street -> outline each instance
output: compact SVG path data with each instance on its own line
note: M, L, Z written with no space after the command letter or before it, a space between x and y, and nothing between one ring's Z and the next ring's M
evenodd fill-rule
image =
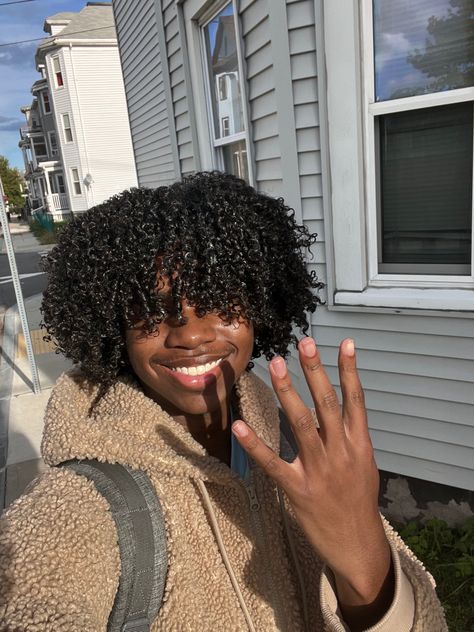
M46 286L46 275L40 271L40 265L41 257L39 254L42 246L38 245L38 252L30 252L16 253L15 257L17 262L18 272L20 276L21 286L24 298L28 297L43 291ZM13 284L11 280L11 274L8 259L6 254L0 254L0 319L2 319L2 315L8 308L16 303L16 299Z

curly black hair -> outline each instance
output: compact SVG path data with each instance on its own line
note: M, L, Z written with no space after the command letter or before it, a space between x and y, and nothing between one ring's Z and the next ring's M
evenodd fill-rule
M105 387L112 384L122 372L131 371L126 352L125 331L140 322L147 334L152 334L171 313L180 320L183 296L194 308L199 316L215 310L226 322L243 317L253 322L255 335L253 358L264 354L268 360L276 353L286 356L291 342L296 342L292 330L293 323L306 333L308 326L305 311L314 311L320 301L317 291L324 286L306 267L303 253L316 241L316 236L295 222L294 213L282 201L257 192L245 182L233 176L216 172L204 172L185 177L182 181L155 189L142 188L125 191L70 221L60 233L57 246L47 256L44 266L49 278L42 304L43 325L56 343L57 350L80 365L84 377ZM171 288L171 300L159 293L157 278L167 279Z

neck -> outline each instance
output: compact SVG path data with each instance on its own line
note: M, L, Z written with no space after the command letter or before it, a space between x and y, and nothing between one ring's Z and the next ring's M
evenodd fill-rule
M158 401L154 393L150 393L146 387L144 387L145 394L155 401L177 422L185 428L197 442L201 444L209 454L230 466L231 452L231 424L232 422L230 413L231 397L229 397L214 410L199 414L185 413L172 406L167 402Z

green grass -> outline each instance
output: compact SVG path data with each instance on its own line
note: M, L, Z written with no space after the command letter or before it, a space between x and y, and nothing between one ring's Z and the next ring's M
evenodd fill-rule
M437 592L446 614L449 632L467 632L474 629L474 517L470 517L461 527L450 528L443 520L432 519L422 525L412 522L405 525L398 525L397 530L406 543L434 577L437 585Z
M35 220L30 220L29 225L31 231L42 245L49 244L53 244L57 242L57 238L59 233L64 226L68 222L66 221L54 222L50 230L43 226L39 221Z

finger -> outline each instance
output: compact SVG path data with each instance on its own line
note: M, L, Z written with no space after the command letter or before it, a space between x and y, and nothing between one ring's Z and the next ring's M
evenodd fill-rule
M340 381L343 400L343 416L349 433L361 433L364 437L368 435L368 429L364 393L357 369L354 340L346 339L341 344L339 350L338 364Z
M284 461L271 450L256 434L246 423L241 420L237 420L232 425L232 431L239 443L242 447L261 469L280 485L284 486L284 482L287 477L288 473L289 464Z
M299 342L298 347L301 365L310 391L315 405L316 412L320 426L320 432L323 442L326 444L332 441L340 442L345 436L345 431L343 422L342 413L337 394L328 377L322 365L318 349L313 339L308 336Z
M299 449L298 453L304 464L310 463L314 459L315 451L322 449L322 443L320 438L312 411L306 406L297 392L294 388L288 372L285 360L279 356L272 359L269 366L273 388L286 414L289 421Z

